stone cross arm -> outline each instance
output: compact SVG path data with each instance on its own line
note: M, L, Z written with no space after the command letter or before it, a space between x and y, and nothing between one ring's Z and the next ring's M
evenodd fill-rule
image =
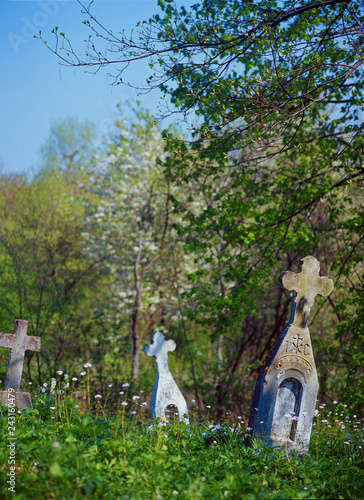
M293 300L295 304L292 323L297 326L306 327L308 322L308 317L316 295L327 296L331 293L334 287L332 280L327 277L319 277L320 266L319 262L312 256L307 256L300 261L300 272L296 273L289 271L283 272L280 277L281 285L289 291L294 291L296 294Z
M0 347L7 348L14 348L17 338L16 334L12 333L4 333L0 332ZM24 346L24 350L39 351L41 350L41 341L40 337L28 337L28 335Z

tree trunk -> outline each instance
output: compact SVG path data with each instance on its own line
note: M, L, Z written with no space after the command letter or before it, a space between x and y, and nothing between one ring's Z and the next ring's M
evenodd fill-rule
M134 264L134 268L135 290L136 292L133 315L131 317L131 327L132 349L132 356L131 379L132 384L135 385L137 381L139 365L140 343L140 319L141 297L141 277L139 271L139 267L141 258L142 246L142 234L140 234L139 241L139 248L136 260Z

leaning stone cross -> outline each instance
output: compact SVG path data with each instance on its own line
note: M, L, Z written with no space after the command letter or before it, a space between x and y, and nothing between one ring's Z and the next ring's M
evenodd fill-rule
M319 276L320 264L313 256L307 256L301 260L301 271L297 273L290 271L283 272L280 277L280 281L283 287L290 291L294 291L296 295L293 299L293 306L291 320L291 324L303 328L307 326L310 310L314 302L316 295L327 296L333 291L333 283L331 279Z
M309 332L307 325L311 308L317 295L326 296L333 291L333 283L331 279L319 276L320 264L313 256L307 256L300 261L300 269L298 273L287 271L282 273L279 280L282 286L288 290L295 292L292 301L292 313L289 321L269 353L259 374L254 391L249 423L252 435L270 446L277 446L296 450L302 453L308 450L318 388L318 382L316 369Z
M16 319L14 323L14 329L13 333L0 333L0 347L6 348L10 348L5 387L5 391L0 391L0 399L5 405L8 398L9 389L15 391L16 403L20 408L32 408L30 397L28 393L19 393L23 368L24 356L26 350L36 351L40 351L41 347L41 341L40 337L30 336L27 335L28 321Z
M144 346L143 350L147 356L155 356L157 367L157 373L154 385L150 406L150 410L152 418L165 418L166 414L166 410L173 407L177 409L180 422L181 421L189 422L185 416L188 411L186 402L171 374L168 365L168 352L174 351L176 347L176 343L172 340L166 340L162 332L157 331L153 335L151 344Z

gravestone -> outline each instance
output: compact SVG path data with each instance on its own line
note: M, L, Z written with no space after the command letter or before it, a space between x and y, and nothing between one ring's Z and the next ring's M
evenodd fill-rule
M29 393L25 392L20 392L20 388L25 350L40 351L41 346L41 341L40 337L31 336L27 336L28 321L16 319L14 323L14 328L13 333L0 333L0 347L6 348L10 348L10 351L7 370L5 386L5 390L0 391L0 400L4 405L8 404L10 394L15 396L15 403L20 409L33 408Z
M188 423L188 418L184 416L188 413L186 401L173 378L168 366L168 352L176 350L176 343L172 340L166 340L162 332L157 331L152 336L152 343L143 347L145 354L149 356L155 356L157 368L157 373L153 389L150 407L150 411L152 419L159 418L169 418L176 413L178 413L179 420Z
M316 369L309 332L307 325L310 311L316 295L327 296L333 291L333 283L331 279L319 276L320 264L313 256L308 256L301 260L300 272L296 273L289 271L283 272L280 277L281 286L294 293L291 318L268 355L258 377L253 396L249 425L252 435L267 445L283 447L289 450L296 450L301 453L308 450L312 424L316 403L318 384Z

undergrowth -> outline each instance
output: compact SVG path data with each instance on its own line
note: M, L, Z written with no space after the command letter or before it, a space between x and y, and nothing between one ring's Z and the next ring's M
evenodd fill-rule
M77 390L70 384L57 389L54 383L50 390L38 389L37 397L33 397L35 408L16 413L15 424L16 440L15 493L8 490L9 485L8 412L7 407L1 407L0 456L1 460L0 497L29 500L42 498L53 499L212 499L359 499L364 498L364 470L363 441L364 435L362 421L342 404L334 402L329 408L321 404L316 413L309 452L303 455L265 447L254 440L251 447L245 445L247 434L246 425L242 417L215 426L209 413L201 419L191 411L189 425L175 421L169 423L165 420L150 422L143 392L128 396L120 391L119 409L112 415L99 394L91 403L87 384Z

